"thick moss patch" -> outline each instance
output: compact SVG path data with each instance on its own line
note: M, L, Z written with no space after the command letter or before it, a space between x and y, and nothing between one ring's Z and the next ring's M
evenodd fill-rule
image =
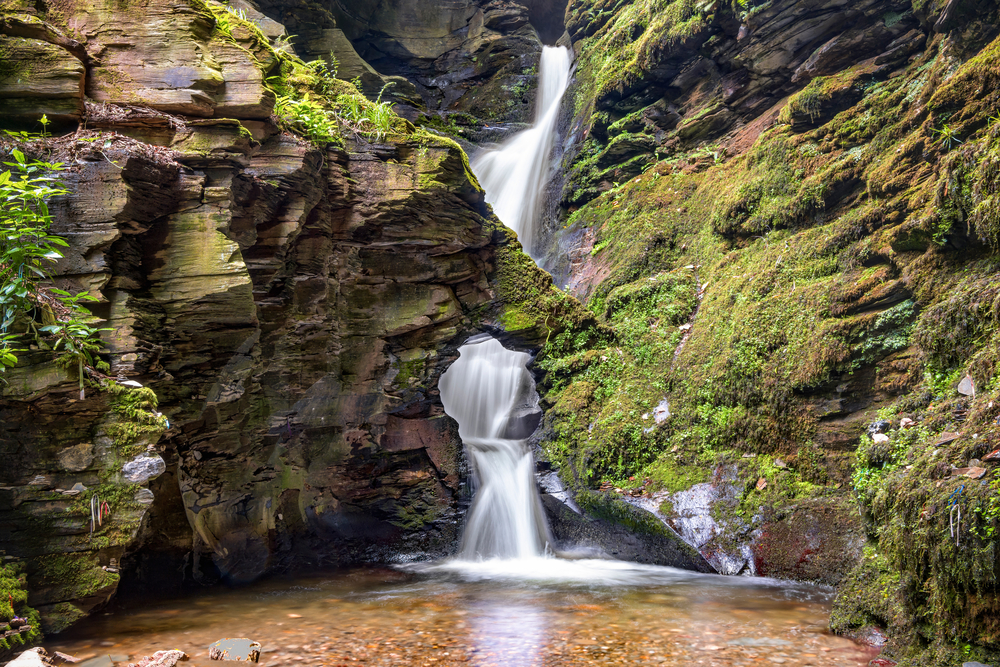
M698 8L665 7L655 26L643 13L650 3L594 3L586 16L571 6L570 26L582 39L583 80L577 91L577 124L591 129L572 168L563 204L576 207L564 223L594 242L577 289L596 322L552 337L539 355L547 428L543 449L570 483L584 488L678 488L707 479L720 466L732 466L738 495L732 519L754 524L829 502L863 516L870 546L841 589L832 626L847 633L874 622L894 634L887 653L909 665L996 659L1000 608L996 550L1000 535L1000 487L994 467L980 480L951 474L951 468L975 466L995 447L1000 389L997 274L1000 227L997 200L996 41L962 64L954 56L959 35L935 37L923 52L893 74L866 63L814 80L787 101L774 123L737 156L705 144L702 155L663 140L654 165L616 179L634 155L609 156L608 148L624 133L644 131L647 111L615 107L637 79L640 60L654 57L646 31L668 45L698 36ZM864 436L867 425L883 418L891 423L888 444ZM957 394L956 385L967 375L976 386L975 397ZM959 537L952 536L953 516L964 515ZM944 432L961 432L961 439L938 443ZM625 41L626 17L633 23L629 46ZM705 99L702 117L716 114Z
M14 653L39 642L43 636L38 612L27 605L28 594L26 568L23 562L4 559L0 564L0 660L9 659ZM6 637L2 636L8 627L6 623L16 616L25 619L30 628L29 632L23 632Z

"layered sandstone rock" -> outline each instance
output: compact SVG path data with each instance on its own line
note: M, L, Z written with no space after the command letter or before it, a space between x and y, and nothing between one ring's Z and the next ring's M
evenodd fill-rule
M65 119L83 114L89 129L75 137L20 145L27 153L69 165L61 179L72 194L52 204L55 231L71 243L57 269L61 286L98 296L94 311L112 327L106 338L111 377L123 375L157 392L164 432L125 438L116 396L90 386L81 397L75 368L67 372L40 349L22 355L23 364L7 373L0 400L0 540L9 557L28 561L31 601L57 630L106 601L117 589L120 561L146 544L137 577L249 580L270 569L293 563L331 563L448 553L455 545L463 496L463 459L455 423L443 413L436 387L438 377L492 298L496 248L519 255L516 243L500 230L458 144L421 131L380 144L349 140L344 148L320 147L278 130L268 117L275 97L263 82L276 65L256 36L237 26L220 32L221 21L194 0L173 0L157 4L22 8L15 20L45 26L36 37L0 36L17 46L14 67L54 62L25 94L29 120L50 112L45 94L72 106ZM144 475L122 465L142 460L149 445L167 465L143 466ZM111 501L91 532L91 497ZM163 562L187 575L159 576ZM18 91L16 79L3 78L5 92Z

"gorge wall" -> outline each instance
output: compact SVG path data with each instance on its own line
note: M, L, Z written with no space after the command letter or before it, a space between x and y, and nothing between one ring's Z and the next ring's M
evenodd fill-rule
M56 268L56 285L98 298L91 310L108 328L101 357L108 367L65 368L41 339L27 335L30 317L16 321L15 331L26 332L18 366L6 369L0 397L0 545L4 591L15 595L18 611L37 609L47 630L59 630L106 602L116 591L123 568L137 586L162 590L186 581L249 581L265 573L295 566L442 556L454 550L466 494L463 456L454 421L443 414L436 381L466 335L480 327L504 327L519 344L537 345L544 332L533 316L518 315L517 303L540 297L571 311L575 306L521 253L516 238L493 216L456 142L418 129L390 112L382 133L340 119L351 104L367 113L379 111L351 85L289 52L283 28L255 10L200 2L4 3L0 21L0 115L13 132L0 140L7 161L18 150L32 159L63 165L56 175L70 193L52 201L53 231L70 242ZM38 615L30 611L33 628L5 640L1 650L38 636ZM20 130L71 131L52 138Z
M678 0L569 0L561 27L551 21L559 2L233 2L232 8L198 2L21 5L0 3L0 110L6 122L36 131L41 113L72 137L4 143L69 167L62 178L75 194L56 205L56 230L72 242L59 278L101 297L95 312L118 328L108 339L110 368L153 389L159 399L91 388L80 401L76 376L35 349L8 376L0 408L1 485L0 536L9 560L27 566L31 600L58 628L108 599L118 582L110 559L129 554L137 577L180 566L192 577L245 579L295 563L331 563L445 553L454 546L463 498L463 463L453 422L442 413L435 382L467 332L484 327L513 344L540 350L534 367L547 416L536 439L539 453L590 515L620 518L638 504L677 529L720 571L822 581L840 587L831 626L840 633L888 639L883 657L908 665L996 659L1000 646L998 426L997 342L997 5L987 0L775 0L767 3ZM575 82L566 97L542 259L566 291L557 292L492 216L455 140L470 152L519 128L529 117L539 48L557 39L576 50ZM369 100L391 99L399 113L382 139L360 125L341 127L336 141L317 141L323 116L282 112L310 98L339 112L358 95L343 79L356 79ZM121 478L122 463L156 454L166 472L139 483ZM90 537L88 501L95 491L113 502L110 522ZM170 420L127 429L135 408ZM955 505L966 520L957 541L950 530Z
M997 4L990 2L604 2L570 1L565 17L577 56L575 87L570 91L563 128L565 154L553 195L561 202L547 220L552 251L542 262L595 315L596 324L551 338L538 357L546 417L539 448L564 481L586 499L598 488L653 511L687 537L719 570L818 580L840 586L831 626L838 632L885 641L883 658L905 664L992 663L998 654L1000 483L997 420L996 202ZM966 523L956 534L953 518L960 512Z

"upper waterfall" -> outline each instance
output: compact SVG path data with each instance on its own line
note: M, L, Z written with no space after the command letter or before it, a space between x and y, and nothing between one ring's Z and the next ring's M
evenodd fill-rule
M560 104L568 84L572 60L570 49L563 47L543 47L540 63L540 78L536 100L535 117L532 127L513 136L499 148L481 153L472 161L472 169L486 193L486 198L501 221L516 232L527 254L535 257L536 225L543 189L548 179L549 165Z

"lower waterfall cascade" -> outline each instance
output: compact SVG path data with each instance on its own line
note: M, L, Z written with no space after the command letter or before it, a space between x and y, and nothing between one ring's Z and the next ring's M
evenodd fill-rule
M460 556L466 560L493 558L528 558L543 555L549 542L547 528L535 485L533 458L524 440L517 438L517 412L527 403L534 392L532 379L525 368L530 355L505 349L497 340L487 336L475 338L460 349L461 356L442 376L439 386L446 411L458 421L460 434L474 467L477 487L463 536Z
M526 369L529 354L510 351L488 335L473 338L460 349L460 357L440 379L440 393L446 412L459 422L459 431L475 470L475 493L463 535L460 556L464 560L533 558L545 555L551 540L536 487L533 458L523 438L531 433L516 433L516 412L534 392L532 379ZM513 136L500 148L484 152L471 163L498 218L517 233L526 252L531 256L541 196L548 178L549 162L561 100L568 85L572 56L566 47L544 47L540 60L537 104L532 127Z

